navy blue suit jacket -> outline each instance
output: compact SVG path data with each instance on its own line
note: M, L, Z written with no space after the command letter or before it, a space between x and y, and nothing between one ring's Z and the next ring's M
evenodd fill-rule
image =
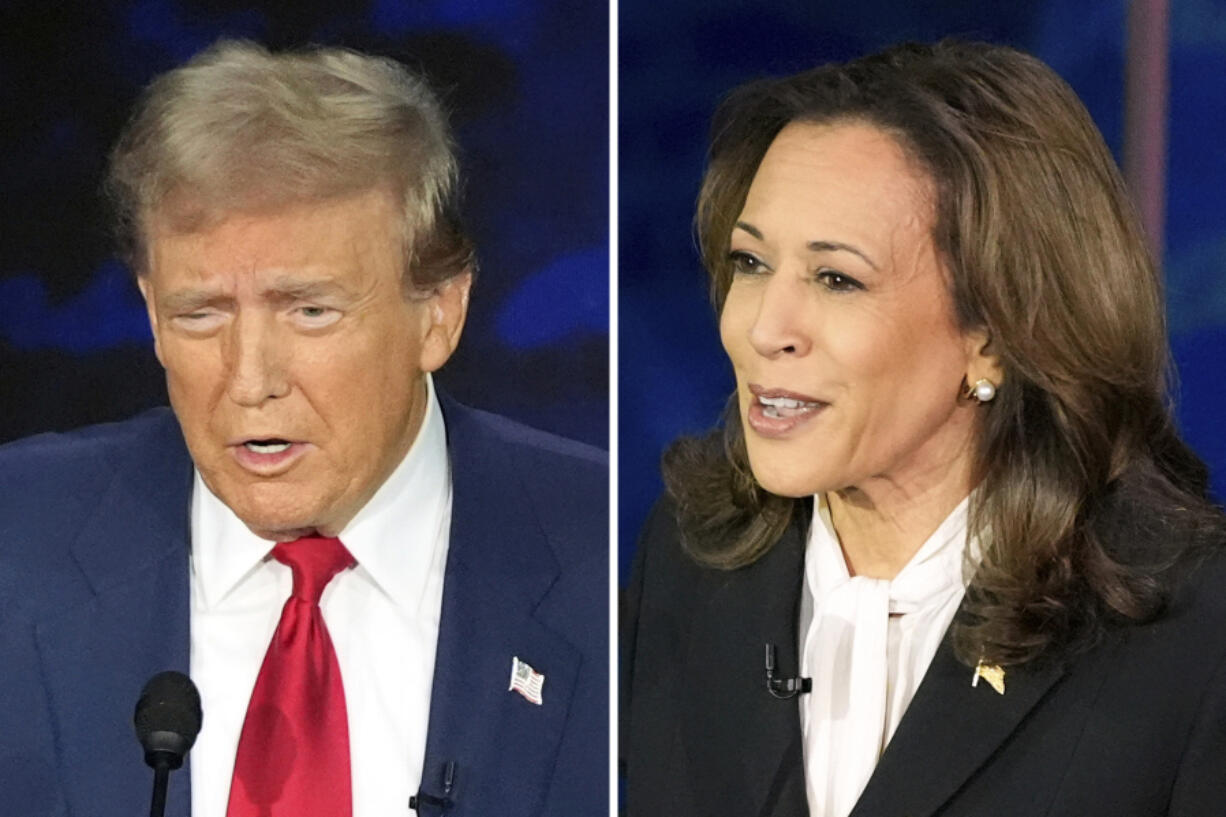
M152 780L131 726L132 711L144 682L157 671L189 669L189 505L192 465L177 423L165 408L122 423L23 440L0 449L0 816L147 814ZM476 815L601 815L608 812L607 467L605 454L444 400L453 482L452 524L421 791L453 802L447 809L421 804L421 814ZM514 655L544 674L543 705L535 705L507 689ZM186 817L190 810L190 776L186 768L172 775L167 815ZM451 792L443 792L444 767L455 763Z

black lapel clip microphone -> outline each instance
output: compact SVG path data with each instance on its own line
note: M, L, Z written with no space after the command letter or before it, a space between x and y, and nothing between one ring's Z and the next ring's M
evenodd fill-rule
M455 789L456 765L455 761L448 761L443 765L442 776L442 796L432 795L423 791L420 786L418 793L409 798L409 808L420 813L425 813L424 809L435 810L440 814L446 814L456 804L451 796Z
M812 687L812 679L802 677L780 678L775 677L776 659L776 646L770 642L765 644L765 663L766 685L768 692L774 697L781 700L791 699L797 695L810 692Z

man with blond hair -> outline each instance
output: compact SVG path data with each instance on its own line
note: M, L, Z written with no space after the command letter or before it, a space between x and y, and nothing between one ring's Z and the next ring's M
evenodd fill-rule
M184 772L171 776L170 813L200 817L422 814L474 815L604 814L607 807L607 470L603 453L455 404L431 380L459 343L476 263L455 212L456 162L440 105L423 82L392 61L331 48L275 55L251 43L222 42L153 82L114 150L109 181L126 255L145 303L172 405L122 423L24 440L0 449L0 785L0 814L129 815L144 811L152 778L132 734L132 707L147 678L168 668L190 674L200 691L204 724Z

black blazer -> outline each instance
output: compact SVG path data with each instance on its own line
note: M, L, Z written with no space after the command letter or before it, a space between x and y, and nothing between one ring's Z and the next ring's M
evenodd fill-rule
M1186 569L1163 616L1151 624L1118 627L1102 644L1059 667L1009 669L1003 697L984 682L972 688L972 670L956 661L948 641L941 646L851 817L1143 817L1220 817L1226 813L1226 560L1218 549ZM651 515L641 540L623 622L621 736L628 817L807 815L798 703L772 697L765 688L764 643L777 644L779 675L796 675L798 606L801 593L804 533L797 522L759 562L733 572L701 568L682 552L671 506L661 501Z

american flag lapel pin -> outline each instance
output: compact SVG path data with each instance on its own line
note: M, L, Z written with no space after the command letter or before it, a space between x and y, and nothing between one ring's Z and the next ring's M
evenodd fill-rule
M543 674L537 672L528 664L517 657L513 657L510 681L509 691L515 691L529 701L537 705L543 705L542 689L545 678Z

